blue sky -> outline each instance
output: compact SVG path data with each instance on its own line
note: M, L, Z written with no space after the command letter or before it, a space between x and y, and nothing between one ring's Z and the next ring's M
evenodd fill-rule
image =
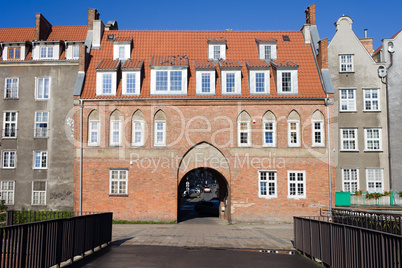
M364 29L368 29L368 37L374 37L374 49L381 45L381 39L391 37L402 28L402 20L400 16L402 9L402 0L377 1L369 0L365 1L341 0L336 1L320 0L313 1L301 0L287 1L253 0L245 1L232 0L228 1L210 0L180 0L160 1L156 0L140 1L131 0L107 1L79 1L75 0L61 1L48 0L36 1L3 1L2 10L14 10L18 6L18 12L2 12L0 19L0 28L27 27L33 27L35 22L35 13L42 13L52 25L87 25L87 8L96 8L101 15L100 19L105 23L109 20L117 20L120 30L223 30L227 29L240 30L299 30L305 22L305 16L304 11L308 5L316 3L317 24L321 39L327 37L331 40L335 32L334 24L341 15L348 15L354 20L353 29L359 38L364 37Z

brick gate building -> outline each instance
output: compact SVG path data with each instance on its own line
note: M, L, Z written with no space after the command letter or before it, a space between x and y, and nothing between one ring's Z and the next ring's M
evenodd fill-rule
M307 22L300 31L131 31L111 30L112 21L105 27L100 20L94 20L92 46L86 57L84 45L81 49L79 76L75 89L75 209L85 211L113 211L115 219L138 220L176 221L178 216L179 185L188 172L200 168L208 169L219 181L221 217L233 221L290 221L293 215L318 215L320 207L329 205L329 178L332 168L329 148L333 145L331 124L333 92L328 74L326 40L318 41L314 5L307 8Z

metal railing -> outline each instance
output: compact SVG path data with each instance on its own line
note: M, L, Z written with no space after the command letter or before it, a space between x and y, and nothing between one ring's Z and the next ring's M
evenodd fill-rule
M381 211L366 210L360 209L338 208L332 208L332 220L333 222L361 227L369 229L376 230L393 234L402 235L402 214L393 212Z
M359 268L364 267L380 267L384 268L389 267L401 267L402 263L402 236L398 235L365 228L337 223L329 221L327 217L294 217L295 248L309 256L318 259L328 266L331 267Z
M26 223L42 221L54 219L68 218L76 216L80 216L80 213L76 211L45 211L23 210L9 210L5 213L7 213L7 226L18 224L22 224ZM100 213L101 212L81 212L81 215L88 215Z
M0 246L1 250L0 261L0 267L6 268L11 267L49 267L55 265L59 265L63 262L70 260L73 261L75 256L85 256L86 252L92 251L96 248L111 242L112 232L112 213L102 213L98 214L88 215L61 219L57 219L9 226L0 228Z

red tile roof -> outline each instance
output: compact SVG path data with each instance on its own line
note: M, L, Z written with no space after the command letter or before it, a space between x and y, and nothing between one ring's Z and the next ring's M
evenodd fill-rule
M260 43L269 42L270 43L275 42L276 44L277 40L278 39L272 38L268 38L270 39L266 39L260 40L261 39L256 39L256 42Z
M122 68L122 70L132 70L141 69L143 65L144 60L126 60L123 65Z
M117 42L130 42L132 41L132 37L117 37L112 41Z
M34 26L29 28L6 28L0 29L0 42L4 43L19 42L32 41L35 37L35 30Z
M272 61L274 65L274 66L279 67L298 67L298 65L294 62L291 60L275 60L273 61Z
M197 60L199 61L194 60L195 68L202 68L211 69L211 68L215 69L216 67L215 63L211 60L207 59L209 60Z
M47 40L61 40L66 41L64 40L73 41L85 41L86 39L87 32L88 28L87 26L52 26L52 28Z
M208 43L226 43L227 41L227 39L223 37L218 37L220 38L207 38Z
M154 67L155 66L188 66L188 59L186 55L178 55L176 56L156 56L152 57L150 66Z
M238 60L234 61L228 60L220 60L219 63L220 67L223 68L229 68L233 67L237 68L241 68L242 66Z
M120 62L119 60L103 59L102 59L96 67L96 70L117 70L118 67Z
M245 61L247 66L250 67L261 67L270 68L271 66L267 61L258 59L259 60L247 60Z
M235 62L239 61L242 67L241 95L222 95L221 88L220 67L217 65L216 88L216 95L202 97L205 98L322 98L326 96L322 86L310 44L305 44L301 31L169 31L127 31L111 30L104 34L101 43L101 48L91 50L91 58L88 68L81 98L86 99L106 99L165 98L197 98L195 78L195 62L208 62L208 43L207 38L226 38L226 57L229 62ZM133 38L133 47L131 53L131 59L144 59L144 70L142 74L141 92L139 96L122 96L122 79L118 81L116 96L96 96L96 67L101 59L113 59L113 42L106 41L108 34L113 34L118 38ZM299 65L298 72L298 94L287 95L277 94L275 78L271 75L269 95L257 94L249 94L247 67L245 61L259 60L258 53L255 39L264 40L277 39L277 57L279 61L286 61L291 60ZM160 95L150 95L151 71L149 67L152 57L158 58L168 55L186 55L188 59L189 71L187 95L182 96ZM291 42L283 41L282 35L289 35ZM153 62L157 62L154 58Z

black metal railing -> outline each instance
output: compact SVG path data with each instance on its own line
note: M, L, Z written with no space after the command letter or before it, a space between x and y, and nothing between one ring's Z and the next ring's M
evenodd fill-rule
M329 221L329 217L294 217L295 248L309 256L320 260L326 265L330 267L360 268L363 267L401 267L402 263L402 236L375 230L349 225L342 224Z
M389 233L394 234L402 235L402 214L393 212L383 211L378 211L358 209L338 208L332 208L331 213L333 222L361 227L369 229L376 230Z
M11 267L49 267L55 265L59 265L63 262L71 260L72 262L76 256L85 256L85 253L92 251L96 248L110 243L112 236L112 213L102 213L90 215L80 216L62 219L57 219L9 226L0 228L0 246L1 250L0 261L0 267L6 268Z
M22 224L26 223L42 221L54 219L68 218L76 216L84 215L88 215L100 213L101 212L88 212L68 211L46 211L24 210L19 211L15 210L7 210L7 226L18 224Z

